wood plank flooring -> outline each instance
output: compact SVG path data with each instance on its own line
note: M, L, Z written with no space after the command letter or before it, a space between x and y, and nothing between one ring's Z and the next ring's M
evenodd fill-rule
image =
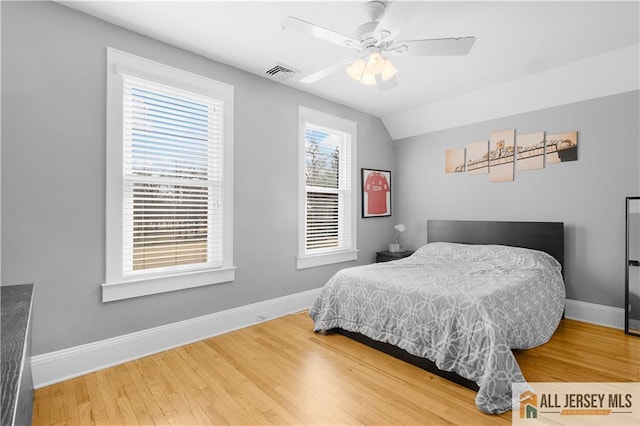
M312 322L306 313L302 312L263 323L36 390L33 417L34 425L108 425L315 424L474 424L511 424L511 412L499 416L482 414L475 406L474 392L360 344L340 335L319 335L312 332ZM515 352L527 381L640 381L640 338L625 336L622 331L564 319L550 342L538 348Z

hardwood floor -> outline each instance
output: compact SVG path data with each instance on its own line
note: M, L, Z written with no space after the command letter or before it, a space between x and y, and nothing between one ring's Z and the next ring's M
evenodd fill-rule
M499 416L482 414L475 406L474 392L339 335L319 335L312 332L312 322L306 313L298 313L137 360L37 390L35 394L33 420L35 425L95 425L300 424L511 424L511 412ZM551 341L543 346L525 351L515 351L527 381L640 381L640 338L623 335L622 331L564 319Z

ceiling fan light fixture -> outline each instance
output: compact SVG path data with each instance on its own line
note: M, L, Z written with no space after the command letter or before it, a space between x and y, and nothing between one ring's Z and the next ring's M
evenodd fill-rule
M362 59L358 59L352 63L346 70L347 74L355 81L360 81L366 66L366 62Z
M381 73L385 65L385 60L379 53L375 52L369 55L367 59L366 70L371 73L375 75Z
M362 77L359 82L365 85L374 85L377 83L376 80L376 74L372 73L367 70L366 69L362 75Z
M392 63L377 52L373 52L364 58L359 58L346 68L346 71L350 78L365 85L377 85L376 76L385 81L394 76L398 70Z
M381 74L382 80L385 81L392 77L396 74L398 70L389 60L385 60L384 66L380 74Z
M399 86L395 74L399 71L385 56L393 55L402 56L463 56L468 54L477 39L473 36L419 39L415 40L396 40L395 37L398 30L390 18L383 18L387 9L393 0L365 0L363 7L366 22L358 26L352 37L289 15L283 22L281 28L286 29L355 50L358 57L345 59L298 80L302 83L311 84L339 70L345 69L345 65L350 64L345 70L351 79L366 85L378 85L382 91ZM407 18L414 13L408 7L405 12ZM395 23L399 23L402 19L398 18ZM385 28L390 25L391 29Z

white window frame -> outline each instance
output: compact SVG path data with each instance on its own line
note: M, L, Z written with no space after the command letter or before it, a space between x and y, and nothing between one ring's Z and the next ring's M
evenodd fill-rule
M102 285L102 301L106 302L177 290L233 281L235 277L235 268L233 264L233 133L233 86L124 52L111 48L107 48L106 187L106 274L105 281ZM223 260L221 268L186 267L178 267L173 270L161 272L150 270L146 273L123 274L123 249L124 245L123 210L123 75L128 75L183 90L207 96L223 101L223 244Z
M300 106L298 117L298 180L299 184L298 203L298 254L296 260L296 269L302 269L343 262L357 260L358 256L357 241L357 179L356 167L357 151L357 124L349 120L305 107ZM350 224L351 238L351 247L331 250L324 250L320 253L308 254L306 250L306 200L305 167L306 148L305 129L307 122L313 124L349 133L351 137L351 162L350 167L351 193L349 199L351 216L343 219Z

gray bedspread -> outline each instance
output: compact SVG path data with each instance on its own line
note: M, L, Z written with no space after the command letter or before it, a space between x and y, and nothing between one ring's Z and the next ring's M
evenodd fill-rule
M334 275L321 290L310 311L315 331L339 328L360 333L372 339L393 344L414 355L430 359L442 370L453 371L479 385L476 403L480 410L489 413L501 413L511 409L511 383L526 381L511 350L531 348L547 342L559 324L564 308L565 289L559 263L548 254L538 251L498 245L466 245L450 243L431 243L422 247L411 256L401 260L343 269Z

